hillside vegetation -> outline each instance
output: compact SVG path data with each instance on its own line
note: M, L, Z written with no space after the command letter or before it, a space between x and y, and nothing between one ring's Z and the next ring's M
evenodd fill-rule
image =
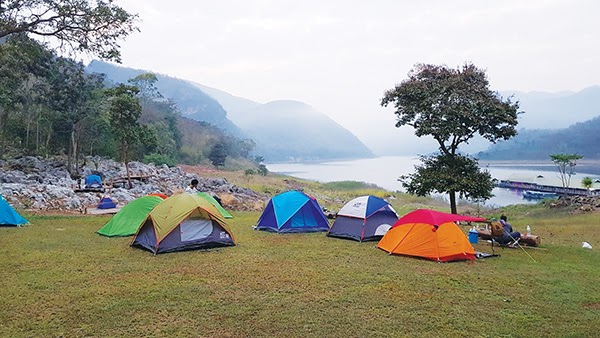
M600 116L590 120L574 124L566 128L554 130L530 130L524 129L519 131L518 135L510 140L501 142L478 154L479 159L509 159L513 160L528 159L548 159L550 154L565 153L582 155L587 159L600 159L600 148L597 147L600 142L600 135L597 130L600 130Z
M221 167L229 162L244 163L249 167L255 167L254 158L251 154L255 146L254 142L237 135L242 133L226 133L220 121L198 122L183 116L178 107L155 87L156 78L151 74L142 74L138 77L125 77L115 81L106 78L103 74L86 72L84 65L71 59L57 56L54 52L38 42L23 36L16 35L0 46L0 159L29 155L50 157L56 155L65 157L70 175L78 176L83 157L97 155L123 160L134 160L173 165L180 163L214 163L210 155L219 148ZM208 110L224 117L226 112L211 98L212 105L202 105ZM184 99L187 93L183 87L177 94ZM194 91L193 96L197 94L193 86L187 85Z
M163 75L157 75L156 87L179 108L184 116L194 120L208 122L239 138L250 139L257 145L253 153L262 157L268 161L361 158L373 156L372 152L353 134L325 115L304 103L290 100L279 100L263 104L235 96L219 90L188 81ZM119 82L146 72L146 71L122 67L94 60L87 67L87 71L105 74L108 79Z

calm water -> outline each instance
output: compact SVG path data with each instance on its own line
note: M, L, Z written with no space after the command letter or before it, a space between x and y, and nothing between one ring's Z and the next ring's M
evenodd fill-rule
M401 175L412 173L415 165L420 164L419 158L390 156L367 159L313 163L276 163L267 165L268 171L321 182L344 181L348 180L372 183L391 191L403 191L402 184L396 180ZM544 165L529 163L503 163L482 164L491 174L493 178L532 182L541 184L562 186L556 167L551 163ZM495 196L485 203L489 205L500 206L515 204L536 203L536 201L522 199L522 191L497 188L493 192ZM581 179L586 176L596 179L600 179L598 174L578 173L571 180L570 186L579 188ZM593 168L589 168L589 172L599 172Z

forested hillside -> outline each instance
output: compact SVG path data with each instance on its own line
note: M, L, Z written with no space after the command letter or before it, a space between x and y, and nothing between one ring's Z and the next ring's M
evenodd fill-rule
M287 100L275 101L263 104L235 96L222 91L185 80L157 74L156 87L182 111L183 116L199 121L209 122L231 134L246 139L251 139L256 143L255 155L260 155L269 161L356 158L373 156L371 151L354 135L324 114L302 102ZM122 81L145 72L94 60L88 67L88 71L105 73L110 81Z
M104 75L86 71L84 65L71 59L59 56L40 43L23 35L15 35L0 45L0 158L14 157L24 155L51 156L57 155L65 157L70 172L76 175L83 156L98 155L124 160L142 160L148 162L174 164L182 162L189 163L208 162L214 149L219 149L221 161L228 158L249 158L254 145L252 141L239 139L206 122L200 123L183 117L175 104L166 98L155 86L156 78L153 74L142 74L116 82L106 80ZM220 107L215 101L211 100L216 108Z
M516 160L525 159L542 159L547 160L550 154L565 153L582 155L587 159L600 159L600 116L587 121L574 124L567 128L552 130L532 130L522 129L516 137L507 141L501 142L478 154L479 159L512 159Z

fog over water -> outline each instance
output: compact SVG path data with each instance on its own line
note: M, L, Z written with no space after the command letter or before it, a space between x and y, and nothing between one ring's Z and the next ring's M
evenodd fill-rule
M311 163L275 163L267 165L268 171L321 182L346 181L360 181L374 184L391 191L403 191L402 185L397 179L402 175L414 172L414 166L420 164L419 157L386 156L368 159ZM549 159L547 163L507 162L480 162L481 166L489 171L493 177L499 180L508 180L532 182L540 184L561 186L561 181L556 167ZM527 200L522 198L522 191L496 188L493 192L495 196L486 202L487 205L502 206L514 204L536 203L536 201ZM580 187L581 178L588 176L595 180L600 178L597 166L586 166L576 167L576 173L571 179L570 187ZM578 168L582 170L588 169L587 172L577 172ZM600 187L600 183L596 183L596 188Z

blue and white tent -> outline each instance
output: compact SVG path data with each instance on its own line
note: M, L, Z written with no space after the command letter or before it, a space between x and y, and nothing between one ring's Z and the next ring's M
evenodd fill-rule
M329 230L329 222L326 217L316 199L299 191L290 191L274 196L269 202L258 221L254 229L282 233L315 232Z
M0 194L0 225L5 226L20 226L29 222L13 209L4 198Z
M391 205L383 199L371 195L358 197L346 203L338 213L335 221L328 233L326 236L353 239L359 241L379 240L391 227L398 219L398 215Z

